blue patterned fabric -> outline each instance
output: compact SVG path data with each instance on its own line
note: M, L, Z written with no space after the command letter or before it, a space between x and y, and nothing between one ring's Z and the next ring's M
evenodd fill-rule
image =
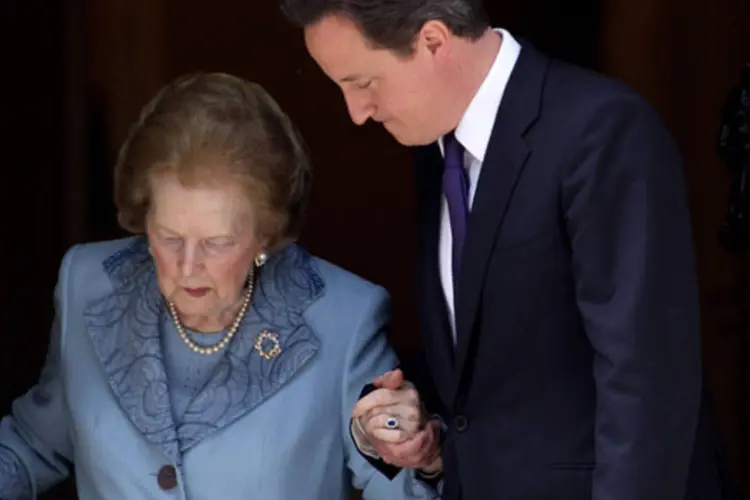
M56 291L57 317L53 326L48 361L37 385L14 402L12 414L0 420L0 500L30 499L69 476L74 461L79 500L202 498L242 499L252 497L286 500L305 498L348 499L348 484L361 489L366 500L437 499L436 493L406 470L391 482L360 457L349 435L349 415L363 385L399 363L385 339L390 310L386 291L291 245L272 256L259 272L252 303L233 341L218 355L195 361L176 335L158 288L154 266L143 237L75 246L64 258ZM275 333L282 351L268 360L255 349L256 337L263 332ZM158 479L164 467L173 467L177 491L163 489Z
M161 324L162 349L164 356L164 361L170 393L170 401L173 418L178 426L183 423L186 411L190 403L206 386L221 360L226 354L225 349L212 355L205 355L194 352L184 343L170 317ZM225 331L207 334L194 332L186 328L186 333L195 343L204 347L209 347L218 343L227 332Z
M29 500L33 498L31 483L27 471L17 456L8 448L0 445L0 499Z
M105 261L104 268L117 285L114 292L91 305L84 313L94 348L105 370L111 387L123 409L140 432L178 464L182 462L182 454L216 429L227 425L253 409L273 394L313 357L318 348L318 341L304 320L303 311L317 298L324 288L322 280L309 265L309 255L298 247L291 246L268 261L262 269L263 278L256 289L251 310L239 330L243 333L259 326L277 332L285 349L279 357L267 360L257 354L254 349L255 335L239 335L235 337L204 388L187 406L182 422L176 426L170 404L169 385L161 351L160 324L169 320L156 279L155 270L144 238Z

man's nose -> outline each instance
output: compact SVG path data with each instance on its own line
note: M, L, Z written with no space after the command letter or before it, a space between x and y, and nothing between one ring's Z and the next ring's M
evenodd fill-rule
M345 96L347 107L350 117L354 124L359 125L363 125L374 115L375 107L368 97L349 94Z

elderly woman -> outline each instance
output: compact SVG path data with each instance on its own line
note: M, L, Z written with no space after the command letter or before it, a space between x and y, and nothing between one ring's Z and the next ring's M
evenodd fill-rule
M350 433L350 412L364 385L397 363L384 333L389 317L386 291L305 252L293 243L301 227L312 171L299 134L271 97L256 85L222 74L189 75L170 84L144 109L118 156L115 192L120 224L135 235L127 239L74 246L63 258L56 293L56 314L48 358L38 384L14 402L12 412L0 424L0 499L32 499L74 471L80 500L193 499L333 500L348 498L350 484L362 490L366 499L435 498L435 491L407 471L390 481L378 473L355 448Z

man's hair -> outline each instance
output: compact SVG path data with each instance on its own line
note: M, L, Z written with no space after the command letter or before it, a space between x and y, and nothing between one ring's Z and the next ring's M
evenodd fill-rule
M489 20L483 5L483 0L281 0L281 9L288 19L297 26L303 28L311 25L330 15L338 15L349 19L358 26L367 40L376 48L391 50L402 55L412 54L414 39L427 21L435 20L443 22L455 36L476 40L489 28Z

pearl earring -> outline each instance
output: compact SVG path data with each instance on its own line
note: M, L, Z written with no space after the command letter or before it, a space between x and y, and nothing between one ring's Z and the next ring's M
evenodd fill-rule
M255 264L257 267L261 267L267 262L268 258L268 254L265 252L261 252L255 259Z

